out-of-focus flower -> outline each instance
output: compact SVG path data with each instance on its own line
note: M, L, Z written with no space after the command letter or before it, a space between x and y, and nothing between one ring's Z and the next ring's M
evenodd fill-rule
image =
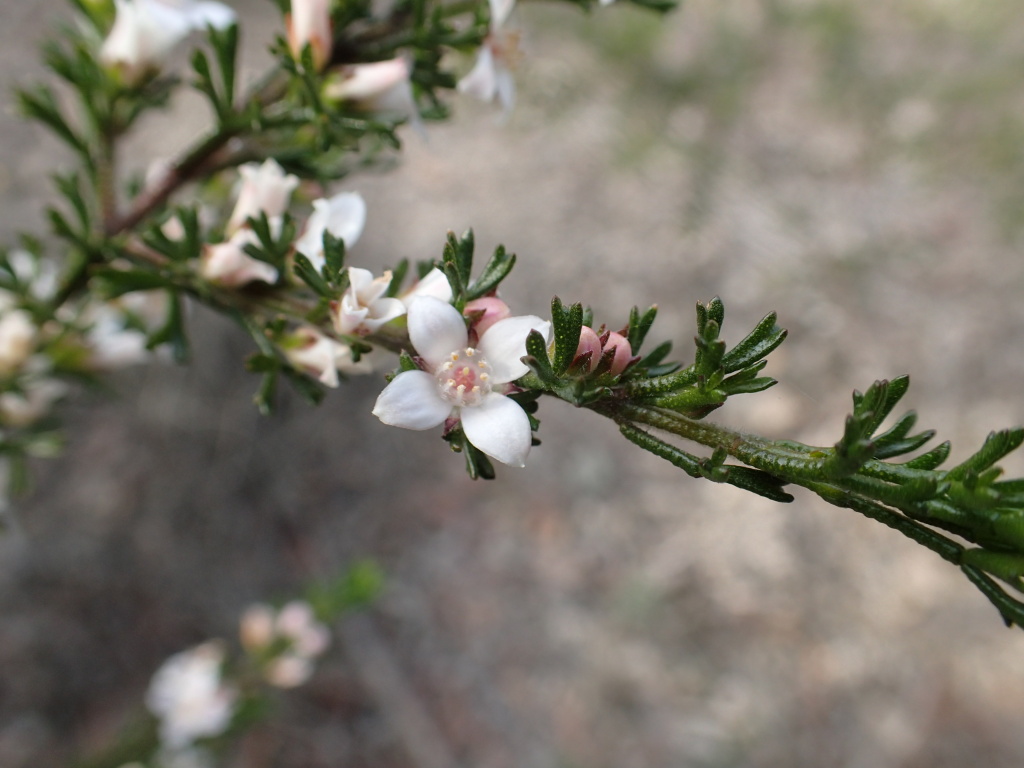
M364 335L375 332L383 325L406 313L406 308L402 301L385 295L392 281L392 274L390 270L376 279L369 270L352 267L348 267L349 285L340 301L332 303L331 312L335 328L339 333Z
M242 644L251 653L258 656L269 656L264 665L264 675L271 684L285 688L297 686L307 681L313 672L313 661L323 653L329 645L330 635L327 627L317 621L310 605L303 601L290 601L278 611L264 604L253 605L243 614L240 630Z
M15 248L8 252L7 261L13 274L21 284L27 286L28 294L37 299L44 301L48 300L56 294L60 271L56 261L39 257L23 249Z
M299 183L298 177L286 173L274 159L268 159L261 164L249 163L239 166L238 170L241 177L241 182L235 206L227 224L226 231L229 236L244 226L249 218L259 218L264 212L270 220L279 219L287 211L292 193Z
M479 50L474 68L457 83L458 90L485 102L499 101L506 116L514 107L516 91L514 78L512 73L520 58L519 33L503 29L503 25L514 6L514 0L490 0L491 15L490 30Z
M483 334L477 347L468 347L468 333L463 316L449 304L431 297L422 297L411 303L408 314L409 337L425 368L421 370L401 372L390 382L377 399L373 412L384 423L409 429L424 430L438 426L451 419L459 419L468 441L484 453L502 463L523 466L530 449L532 439L530 423L525 411L513 400L505 396L506 385L525 374L529 369L520 359L526 353L525 342L530 330L538 330L546 337L550 335L550 323L534 316L509 317L496 323Z
M420 119L411 84L411 65L407 59L399 57L390 60L345 66L328 77L324 87L324 97L340 102L348 102L365 111L407 119L416 129L421 129Z
M220 243L204 245L199 272L206 279L227 287L237 287L253 281L260 281L272 284L278 280L278 271L272 265L254 258L245 252L246 245L259 245L259 239L246 224L247 220L266 214L272 235L277 236L292 193L299 182L297 177L285 173L276 161L269 159L260 165L252 163L239 166L241 181L235 206L226 228L227 240Z
M154 675L146 696L146 706L159 720L159 733L162 744L172 750L186 748L198 739L219 735L227 728L233 715L237 692L222 682L221 669L225 651L219 642L211 641L170 657Z
M13 295L3 290L0 294L0 376L10 375L23 365L35 350L39 333L39 329L29 312L16 307Z
M207 280L228 287L237 287L253 281L260 281L272 284L277 281L278 272L272 265L254 258L244 251L246 244L259 245L259 239L251 229L240 229L226 242L205 245L202 252L199 273Z
M236 16L231 8L221 3L210 0L115 0L116 14L114 23L100 50L99 57L104 64L118 69L127 83L135 85L159 70L173 49L192 32L210 26L221 29L233 24Z
M54 403L67 393L68 387L63 382L53 379L44 378L33 380L26 384L21 392L8 391L0 395L0 425L8 427L24 427L30 425L49 413Z
M291 12L286 18L288 47L296 60L300 58L302 51L307 44L311 46L314 64L317 70L323 69L330 57L332 41L332 27L329 0L291 0Z
M307 221L303 234L295 242L295 250L306 256L318 271L324 266L323 239L324 232L328 232L334 236L343 240L347 251L357 242L361 235L365 225L367 210L365 202L360 194L353 192L344 192L327 199L317 199L312 202L314 210Z
M339 383L338 371L350 374L363 374L372 372L372 365L365 355L360 358L359 363L354 361L351 347L328 337L311 327L301 327L283 341L282 348L285 356L293 366L309 374L328 387L337 387Z

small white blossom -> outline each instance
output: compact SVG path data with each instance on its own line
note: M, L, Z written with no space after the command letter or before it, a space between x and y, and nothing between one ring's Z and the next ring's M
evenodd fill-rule
M358 363L354 361L351 347L328 337L310 327L302 327L296 331L283 347L285 356L293 366L309 374L328 387L335 388L339 383L338 372L353 374L371 372L372 368L369 360L363 355Z
M208 25L221 29L233 24L236 16L231 8L221 3L210 0L115 0L116 14L114 23L100 50L100 60L106 65L119 68L126 83L135 84L159 70L173 49L193 31L203 29Z
M484 333L476 347L468 347L468 333L464 318L449 304L431 297L422 297L412 303L408 312L409 337L425 368L421 370L401 372L390 382L377 399L373 412L384 423L409 429L424 430L438 426L453 418L459 418L468 441L484 453L502 463L523 466L530 449L532 439L530 423L526 413L516 402L505 396L506 385L525 374L529 369L520 359L526 354L525 341L531 330L539 330L546 338L550 336L550 323L535 316L509 317L497 322Z
M322 69L329 59L332 45L332 29L329 0L291 0L291 12L287 18L287 40L293 56L298 60L302 51L307 44L311 46L314 64L318 70Z
M324 266L323 237L325 231L344 241L346 250L352 247L359 240L365 225L367 210L365 202L360 194L353 192L344 192L327 199L318 199L313 201L314 212L310 215L302 235L295 243L295 250L306 256L318 271Z
M339 302L335 302L331 308L332 317L336 330L342 334L355 334L364 335L375 332L383 325L406 313L405 304L399 299L384 295L392 281L392 274L390 270L376 279L369 270L352 267L348 267L349 285Z
M186 748L198 739L219 735L227 728L233 715L237 692L222 682L220 673L225 651L219 643L212 641L169 657L155 674L148 690L146 700L147 708L159 719L159 733L162 744L172 750Z
M261 164L249 163L239 166L238 170L241 177L241 181L235 206L227 225L226 230L229 235L244 227L248 218L259 218L264 212L270 220L280 219L287 210L292 193L299 183L298 177L286 173L274 159L268 159Z

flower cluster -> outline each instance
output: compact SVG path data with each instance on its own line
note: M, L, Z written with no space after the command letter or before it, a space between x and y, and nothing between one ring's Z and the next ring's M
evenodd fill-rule
M278 687L289 688L301 685L309 679L313 672L313 663L328 647L330 640L329 632L326 626L316 620L312 607L304 601L296 600L288 603L277 611L265 604L252 605L242 616L240 633L242 645L257 661L267 682Z

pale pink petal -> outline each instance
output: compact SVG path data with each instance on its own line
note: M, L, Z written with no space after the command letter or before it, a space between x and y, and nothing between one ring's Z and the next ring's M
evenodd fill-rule
M435 376L423 371L407 371L398 374L380 394L372 411L384 424L415 430L426 430L440 425L447 419L452 410L452 405L440 397Z
M235 11L222 3L211 0L203 0L186 5L188 19L194 28L202 30L209 26L218 29L224 29L234 23L236 19Z
M343 71L341 80L328 84L326 91L328 97L343 100L359 101L372 100L388 93L399 85L408 84L410 73L410 64L403 58L399 57L391 60L352 65Z
M531 330L537 330L544 336L546 341L550 341L550 323L536 316L517 316L498 321L484 333L480 341L479 347L492 369L492 382L497 384L511 382L527 373L530 368L520 360L526 354L526 338Z
M489 102L494 99L497 89L497 71L493 53L490 47L485 43L479 50L477 59L471 71L457 82L458 90L482 101Z
M509 16L515 5L515 0L489 0L489 4L491 13L491 29L493 30L502 26Z
M453 352L465 349L468 343L468 334L463 317L452 305L435 298L427 296L417 298L410 306L408 312L408 327L410 339L417 353L426 360L431 369L437 369Z
M459 409L462 426L468 441L484 453L500 462L515 466L524 466L532 441L530 423L527 414L516 402L505 396L492 392L486 396L478 406Z
M516 98L516 88L514 75L508 68L497 68L495 78L495 88L498 101L502 107L504 116L507 116L514 109Z

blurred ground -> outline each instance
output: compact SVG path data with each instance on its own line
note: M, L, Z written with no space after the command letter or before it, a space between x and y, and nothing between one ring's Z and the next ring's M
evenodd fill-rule
M246 740L232 765L249 767L711 768L949 768L976 763L998 768L1024 764L1024 635L1003 629L994 609L953 569L888 529L802 494L787 507L691 479L624 443L608 422L549 403L543 408L542 444L523 471L505 470L494 484L471 483L435 435L384 428L367 413L382 380L359 380L314 411L289 399L275 418L260 419L248 402L256 383L240 366L248 344L221 321L196 313L196 362L189 369L155 366L117 377L118 398L85 397L71 407L68 455L38 467L39 489L20 512L24 533L0 543L0 766L63 765L73 753L107 743L138 704L153 669L169 654L212 636L233 637L235 617L254 599L283 596L366 555L388 572L389 588L371 614L343 623L338 647L313 683L283 700L281 717ZM599 321L621 325L633 303L662 307L653 335L688 346L695 302L719 293L727 303L725 338L734 340L772 308L791 335L767 370L782 382L767 394L732 402L714 417L743 428L822 444L836 441L852 388L906 372L914 381L907 401L965 457L991 429L1022 423L1024 172L1024 39L1016 1L919 0L899 4L806 0L694 0L663 22L617 5L585 17L570 9L523 6L527 53L519 74L521 100L508 126L495 127L492 111L459 100L457 121L409 142L405 163L393 174L350 181L370 202L369 229L352 256L366 265L437 255L447 229L475 228L483 254L500 241L521 257L505 294L517 311L545 313L551 294L591 303ZM55 145L4 114L0 147L4 234L33 224ZM50 0L0 9L0 50L5 84L36 73L32 49L62 5ZM188 140L202 113L181 122L154 120L137 144L163 154ZM271 29L270 5L251 0L250 49Z

